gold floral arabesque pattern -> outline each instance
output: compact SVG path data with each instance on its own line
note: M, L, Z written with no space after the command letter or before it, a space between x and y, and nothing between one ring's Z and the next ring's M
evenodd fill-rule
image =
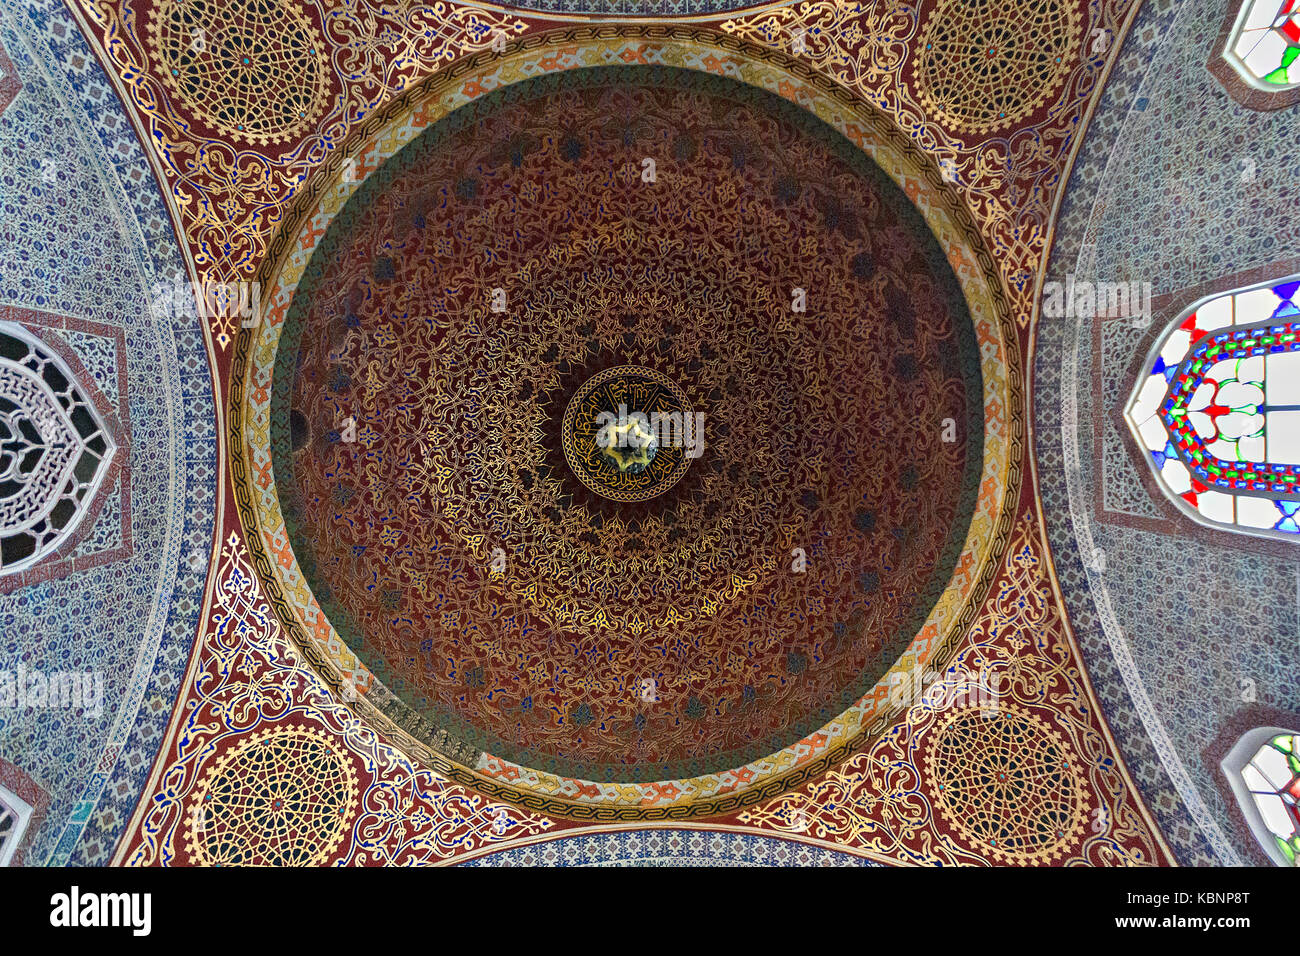
M791 51L795 35L802 38L804 51L796 57L885 112L963 196L1006 283L1018 325L1027 329L1035 308L1034 293L1049 238L1053 206L1078 137L1084 109L1117 49L1127 23L1140 5L1126 0L1107 0L1094 4L1070 0L1080 20L1075 44L1063 54L1064 72L1042 119L984 133L950 128L924 103L914 69L918 59L924 5L912 2L867 3L844 0L810 0L732 17L719 25L722 30L781 51Z
M761 829L824 841L880 859L924 865L1035 864L1114 866L1169 865L1173 861L1117 758L1081 671L1050 579L1037 517L1023 514L991 595L960 651L921 700L909 696L903 717L866 749L798 792L786 794L740 814L740 820ZM997 776L1021 771L1015 786ZM899 678L914 679L921 665L916 663ZM1000 831L1011 822L1010 843Z
M270 0L240 0L232 5L205 0L213 6L241 10L273 9L275 21L303 19L324 38L324 47L306 46L326 55L314 90L325 96L325 108L299 131L277 133L284 141L251 143L232 132L213 136L195 128L191 107L206 109L222 101L220 90L207 99L179 89L164 63L187 50L184 33L175 31L175 43L151 31L150 13L139 5L107 0L79 0L76 12L98 38L125 97L142 117L141 140L152 146L163 178L168 205L190 260L195 281L210 283L248 281L265 261L270 241L293 201L323 163L334 157L348 134L362 128L384 103L468 52L488 49L499 35L513 40L526 31L525 22L513 15L444 2L363 0L343 5L322 0L294 0L292 7ZM281 104L259 104L249 98L245 115L269 131L303 110L285 112ZM211 339L220 355L229 347L241 323L240 315L209 315ZM260 35L254 40L235 31L240 22L227 20L222 42L231 52L280 37ZM216 119L235 119L243 108L231 99ZM281 86L295 73L281 70ZM181 12L176 24L188 23ZM304 78L311 71L301 62Z
M1007 414L1019 408L1017 363L1006 349L1013 337L984 277L990 266L937 197L938 177L924 178L907 150L839 94L828 96L816 79L794 78L765 54L756 59L744 45L701 31L673 31L691 39L658 36L652 41L636 36L600 40L592 29L582 28L548 38L548 45L506 57L465 63L443 79L462 96L444 100L444 110L536 72L618 62L659 62L737 76L760 87L786 90L789 97L825 118L865 149L918 201L959 276L974 317L984 368L985 420L985 469L975 516L954 581L913 644L905 663L924 662L962 627L962 603L989 571L987 550L1003 531L1006 481L1018 484L1019 462L1020 423ZM565 815L582 816L602 812L654 820L709 813L758 798L828 766L850 741L885 723L889 709L887 679L795 747L724 773L629 785L598 783L549 774L484 753L468 774L407 735L405 746L431 764L490 793ZM236 351L237 366L248 369L250 391L237 386L231 427L244 436L241 396L250 396L247 428L250 474L256 475L258 522L267 529L255 552L266 546L276 559L254 556L270 584L292 598L291 628L304 627L301 647L323 672L367 692L376 686L372 675L337 641L286 547L272 481L266 443L269 428L266 385L291 291L330 219L356 187L341 160L333 165L337 178L316 188L306 211L275 244L281 251L267 274L272 290L266 322L259 329L250 367ZM430 101L412 96L393 104L386 130L351 154L363 169L374 168L438 116L420 104ZM356 704L380 722L384 720L364 695Z
M357 794L348 800L343 837L330 862L342 865L426 865L522 837L535 837L556 827L550 819L494 801L413 763L407 755L384 741L330 694L290 641L266 599L248 558L249 550L239 534L231 530L220 544L207 640L196 649L190 675L194 689L163 745L150 784L150 797L142 800L114 861L130 866L193 865L240 853L238 846L195 847L193 833L233 834L230 825L261 834L277 826L274 808L250 805L212 832L195 814L207 801L198 795L206 780L225 777L232 764L226 756L264 733L269 739L285 728L318 731L331 753L356 773ZM258 858L277 852L271 844L257 851ZM328 835L329 830L311 829L316 836Z

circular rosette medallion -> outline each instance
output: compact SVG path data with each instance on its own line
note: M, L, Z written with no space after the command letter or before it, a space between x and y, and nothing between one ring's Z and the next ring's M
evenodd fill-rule
M222 134L240 142L267 144L299 139L326 109L330 92L322 37L307 8L294 0L163 0L152 7L149 17L150 48L159 61L160 73L180 105Z
M628 365L608 369L588 379L568 403L562 425L564 455L575 476L587 487L601 496L617 501L640 501L659 495L678 482L694 457L698 457L703 443L703 414L691 410L685 393L666 376L653 369Z

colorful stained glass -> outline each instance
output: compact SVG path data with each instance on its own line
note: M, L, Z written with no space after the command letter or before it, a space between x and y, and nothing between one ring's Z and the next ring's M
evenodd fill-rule
M1223 55L1253 85L1263 88L1284 88L1300 84L1300 0L1246 0Z
M1300 734L1283 733L1272 737L1259 747L1249 761L1240 771L1241 781L1258 814L1258 819L1248 813L1257 836L1273 858L1284 865L1300 865L1300 792Z
M1178 319L1156 346L1125 413L1162 487L1170 496L1209 523L1257 533L1288 536L1300 534L1300 342L1300 276L1280 282L1227 293L1208 300Z

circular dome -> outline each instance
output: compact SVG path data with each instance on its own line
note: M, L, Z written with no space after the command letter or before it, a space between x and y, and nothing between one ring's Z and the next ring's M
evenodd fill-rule
M406 733L472 776L579 800L644 784L670 796L703 777L728 777L732 799L821 732L861 703L924 632L927 646L973 583L958 572L985 501L985 400L978 332L949 258L906 193L857 146L819 117L762 88L685 68L600 67L543 74L477 97L432 123L363 181L322 230L288 302L288 280L255 363L275 356L266 420L267 458L282 529L271 532L302 578L298 597L337 643L363 697ZM625 800L634 815L645 811L644 791Z

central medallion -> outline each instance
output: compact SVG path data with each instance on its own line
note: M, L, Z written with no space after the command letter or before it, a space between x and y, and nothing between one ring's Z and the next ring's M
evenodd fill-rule
M563 450L570 469L586 488L608 499L625 502L643 501L661 494L677 483L703 448L703 413L692 410L685 394L671 379L655 369L634 365L619 365L597 373L581 385L567 404L562 424Z

